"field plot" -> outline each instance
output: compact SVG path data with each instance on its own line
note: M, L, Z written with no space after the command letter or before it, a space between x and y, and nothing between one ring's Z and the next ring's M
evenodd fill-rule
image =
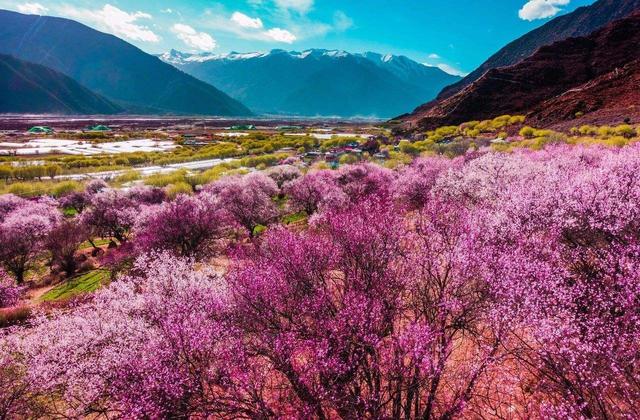
M139 139L113 142L103 143L93 143L85 141L76 140L54 139L46 139L34 139L24 143L10 142L0 142L0 154L11 155L30 155L53 154L84 155L115 154L137 152L148 152L165 151L175 149L177 146L173 141L148 139Z
M332 132L324 133L319 133L313 132L315 133L285 133L284 136L291 136L302 137L309 136L321 140L327 140L338 137L339 138L358 138L367 139L373 137L372 135L368 134L341 133L330 133Z
M81 275L69 280L65 283L58 286L48 292L41 297L41 300L45 302L66 299L86 293L89 293L94 291L101 287L108 279L108 271L104 270L95 270L88 273Z

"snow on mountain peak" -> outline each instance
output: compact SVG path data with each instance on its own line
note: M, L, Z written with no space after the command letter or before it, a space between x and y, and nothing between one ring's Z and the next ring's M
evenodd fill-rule
M232 52L225 54L215 54L211 53L191 54L174 50L157 56L167 63L179 66L191 63L202 63L217 60L237 61L242 60L248 60L276 55L289 57L302 60L311 57L319 58L322 57L339 58L350 57L361 57L380 64L385 64L392 63L396 66L411 66L412 61L403 56L398 56L391 54L381 54L373 52L357 53L353 54L343 50L310 49L302 51L288 51L280 49L275 49L268 52L252 52L246 53Z
M260 52L242 53L233 52L226 54L203 53L197 54L183 53L172 49L170 52L161 54L158 57L165 62L176 65L182 65L190 63L200 63L217 60L243 60L257 58L269 55L269 53Z
M325 51L323 54L323 55L331 57L346 57L350 55L348 52L341 50L331 50L329 51Z

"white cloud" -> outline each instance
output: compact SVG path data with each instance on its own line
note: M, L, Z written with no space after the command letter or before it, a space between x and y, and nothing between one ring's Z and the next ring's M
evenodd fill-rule
M571 0L529 0L519 11L519 17L524 20L532 21L538 19L543 19L555 16L555 15L561 11L561 7L569 4Z
M449 74L464 77L468 75L469 73L461 70L451 65L444 63L440 63L435 65L437 67Z
M334 13L334 22L333 26L335 30L339 32L343 32L351 28L354 24L353 20L342 11L339 10Z
M188 25L178 23L172 26L171 31L182 41L188 46L194 49L202 51L211 51L216 48L217 44L215 40L207 33L197 31L192 27Z
M287 30L279 28L273 28L263 32L266 37L278 42L290 44L297 40L296 36Z
M312 8L314 4L314 0L274 0L275 3L279 8L287 10L292 10L302 14L306 13Z
M151 42L155 43L160 41L160 37L147 27L136 22L142 19L152 19L151 15L140 11L129 13L107 3L102 9L94 10L76 8L68 5L60 8L60 13L65 16L82 21L119 37L135 41Z
M468 75L468 73L460 69L455 66L448 63L439 55L435 53L432 53L427 56L427 61L421 64L430 67L436 67L449 74L463 77Z
M205 10L203 18L199 21L199 25L217 33L223 32L234 35L240 39L273 43L282 43L289 44L306 39L322 37L331 32L343 32L354 26L354 21L341 10L334 11L331 22L323 22L310 19L305 13L313 8L314 0L245 0L256 9L253 14L248 15L239 11L227 10L225 6L219 3Z
M209 9L205 11L206 18L200 21L201 26L208 28L210 31L221 32L225 32L236 36L241 39L274 43L272 42L291 44L299 39L297 27L288 28L280 27L266 27L260 18L253 18L243 13L237 11L230 14L219 6L217 9Z
M48 8L39 3L25 3L17 6L17 10L22 13L27 14L37 15L41 15L48 11Z
M240 12L234 12L231 17L231 21L243 28L259 29L263 28L263 21L259 18L252 18Z

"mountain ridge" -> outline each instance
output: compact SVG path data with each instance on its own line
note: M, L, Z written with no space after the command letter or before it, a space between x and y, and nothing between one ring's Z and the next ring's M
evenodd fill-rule
M214 87L182 72L115 36L97 31L73 20L55 17L27 15L0 9L0 53L12 55L20 59L49 67L74 79L82 85L132 111L138 112L240 116L252 114L246 107Z
M588 36L571 38L540 48L535 54L516 65L489 70L482 77L453 96L428 105L412 114L401 118L403 129L409 130L434 128L438 126L458 124L470 120L491 118L503 114L525 113L536 119L539 125L548 126L581 116L586 112L604 112L616 104L606 99L609 89L615 89L617 98L625 99L625 95L633 94L638 88L633 79L621 80L616 74L624 70L631 76L636 76L638 61L638 46L640 42L640 13L612 23ZM629 111L632 115L637 115L639 111ZM609 83L613 79L618 80L613 84Z
M174 50L158 55L162 60L173 65L197 78L217 86L226 93L244 103L256 111L267 113L312 116L324 116L333 115L345 117L362 116L389 117L412 108L435 96L442 87L460 78L433 67L426 66L403 56L373 53L351 53L343 50L311 49L300 51L289 51L275 49L268 52L261 52L218 54L190 54Z
M113 114L123 112L122 108L112 103L105 98L93 92L62 73L44 66L24 61L8 55L0 54L0 113L43 113L66 114Z

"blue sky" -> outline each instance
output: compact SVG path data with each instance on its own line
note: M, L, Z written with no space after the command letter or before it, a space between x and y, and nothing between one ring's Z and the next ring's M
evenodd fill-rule
M298 51L310 48L342 49L353 52L374 51L382 53L403 54L421 62L440 66L451 72L470 72L493 53L510 41L538 26L555 16L594 2L594 0L217 0L110 0L106 2L93 0L0 0L0 7L28 13L53 15L71 18L103 31L112 33L151 53L159 53L174 48L182 51L219 53L265 51L276 48Z

